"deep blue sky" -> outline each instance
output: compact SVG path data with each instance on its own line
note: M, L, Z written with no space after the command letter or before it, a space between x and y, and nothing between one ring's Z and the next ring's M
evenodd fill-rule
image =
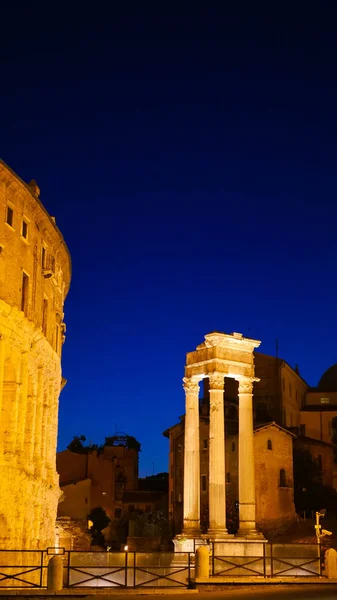
M275 353L275 338L279 338L279 354L293 366L298 362L302 376L312 385L336 359L337 163L337 24L335 2L144 2L91 3L88 10L83 3L18 3L2 12L1 43L1 156L24 180L36 179L41 189L41 199L62 230L73 259L73 280L65 308L67 336L63 357L63 370L68 382L60 398L59 449L63 449L76 433L99 443L117 430L136 436L142 444L141 474L167 470L168 443L161 433L184 412L184 397L181 385L185 357L211 330L236 331L263 341L261 351Z

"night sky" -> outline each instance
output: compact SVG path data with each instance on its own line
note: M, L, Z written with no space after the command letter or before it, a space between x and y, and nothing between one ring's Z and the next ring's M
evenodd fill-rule
M168 469L168 442L161 434L184 413L183 373L185 353L194 349L209 331L239 332L262 341L261 351L274 355L278 337L280 354L292 367L298 362L301 375L314 386L324 371L336 361L337 159L337 3L320 1L230 2L142 2L82 3L16 3L2 12L0 46L1 158L26 181L35 178L41 189L41 200L56 219L71 252L74 275L65 308L67 336L63 354L63 375L69 380L60 398L59 449L64 449L74 435L82 434L97 444L117 431L133 435L141 442L140 471L143 476Z

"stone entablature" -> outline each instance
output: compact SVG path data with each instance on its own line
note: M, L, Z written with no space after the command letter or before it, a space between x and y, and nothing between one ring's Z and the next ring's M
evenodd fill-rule
M186 354L185 378L203 378L214 372L220 373L227 377L231 377L235 379L241 377L254 378L254 363L253 350L260 345L259 341L244 338L241 333L233 333L232 335L215 332L205 335L205 341L197 347L195 351Z

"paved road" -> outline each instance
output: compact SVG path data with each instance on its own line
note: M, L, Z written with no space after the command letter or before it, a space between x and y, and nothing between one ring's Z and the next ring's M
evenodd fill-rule
M261 600L262 597L266 600L319 600L332 599L337 600L337 585L332 584L326 585L299 585L268 585L264 586L236 587L228 586L220 591L213 592L185 593L171 595L167 593L163 595L155 594L118 594L90 596L90 600L101 600L105 599L114 600L121 600L127 596L132 600L185 600L189 597L192 600L233 600ZM68 595L67 598L72 598Z

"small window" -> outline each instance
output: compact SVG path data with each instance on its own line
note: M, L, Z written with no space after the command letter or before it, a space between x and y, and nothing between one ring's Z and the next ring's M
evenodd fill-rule
M42 330L44 334L45 336L47 332L47 325L48 307L48 300L45 298L44 297L43 304L42 325Z
M306 426L305 424L301 424L300 427L300 432L299 432L301 436L305 436L306 434Z
M236 451L236 445L235 441L232 441L231 448L233 453L234 452Z
M121 518L122 512L123 511L119 508L117 509L115 509L115 513L114 514L116 519L117 519Z
M13 227L13 216L14 212L12 208L9 206L7 206L6 215L6 223L12 227Z
M318 467L320 472L322 472L322 455L318 455L317 460Z
M272 440L270 439L268 439L267 444L267 448L268 450L272 450Z
M46 248L43 246L42 245L41 252L41 263L42 269L45 269L46 265Z
M209 440L205 439L203 441L203 448L204 450L208 449L208 441Z
M58 354L59 350L59 324L56 324L55 335L55 350Z
M323 404L329 404L330 402L330 398L326 397L321 397L320 399L320 403Z
M24 273L23 272L22 280L21 301L21 309L26 315L27 310L28 300L28 294L29 276Z
M202 475L201 479L202 485L202 491L205 492L207 491L207 477L206 475Z
M24 219L22 222L22 227L21 236L25 239L29 238L28 237L28 224Z
M280 469L280 487L286 487L286 474L285 469Z
M226 483L231 483L231 476L230 472L227 472L226 475Z

